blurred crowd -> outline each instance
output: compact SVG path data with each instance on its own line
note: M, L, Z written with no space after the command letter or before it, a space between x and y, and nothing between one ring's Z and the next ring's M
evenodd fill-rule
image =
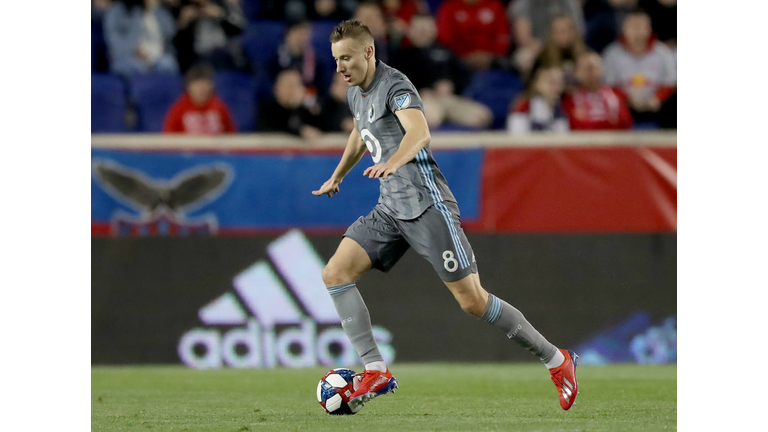
M147 120L144 128L130 125L133 106L152 102L131 100L143 94L135 88L148 82L168 88L167 80L147 77L174 76L181 83L178 93L158 91L153 93L174 95L170 102L155 101L162 109L162 131L170 133L212 134L256 131L285 132L311 139L328 132L349 132L354 125L346 101L346 83L336 74L328 37L333 26L343 19L356 18L368 25L375 38L376 58L404 72L417 88L424 103L426 117L432 131L506 129L513 135L549 131L676 128L676 0L127 0L92 0L92 111L97 94L108 87L104 76L124 83L126 130L152 131Z

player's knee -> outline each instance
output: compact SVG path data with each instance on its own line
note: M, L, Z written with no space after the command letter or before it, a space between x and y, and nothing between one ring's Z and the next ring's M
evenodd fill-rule
M485 304L483 304L482 299L478 296L465 296L457 299L461 308L467 313L476 317L482 317L485 309Z
M322 270L322 279L327 287L355 282L357 275L355 275L350 271L339 266L330 263Z

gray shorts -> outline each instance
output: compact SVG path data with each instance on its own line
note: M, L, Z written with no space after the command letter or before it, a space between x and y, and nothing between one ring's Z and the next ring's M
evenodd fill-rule
M384 212L377 206L366 217L361 217L348 228L344 236L349 238L361 245L371 259L372 267L385 272L389 271L411 246L420 255L429 261L442 280L448 282L456 281L478 271L474 254L461 226L458 205L452 202L440 202L430 207L417 218L410 220L400 220Z

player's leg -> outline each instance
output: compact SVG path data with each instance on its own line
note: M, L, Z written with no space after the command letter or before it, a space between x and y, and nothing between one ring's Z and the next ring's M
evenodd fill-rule
M416 220L404 222L403 232L415 251L427 259L452 293L463 310L476 317L481 318L503 331L509 337L539 357L550 366L559 366L560 362L553 365L552 361L562 360L561 355L555 346L548 342L525 318L521 312L502 300L487 292L481 285L473 251L460 224L458 206L454 203L436 203Z
M561 407L566 410L572 406L578 393L578 385L575 372L578 356L572 351L559 349L549 342L531 325L520 311L501 299L489 293L481 286L478 274L473 273L457 281L444 281L464 311L487 322L502 331L510 338L538 357L550 371L552 380L558 391Z
M560 366L564 360L563 356L555 346L549 342L531 325L520 311L501 299L489 293L482 287L477 273L473 273L457 281L443 281L447 286L463 310L468 313L489 323L503 332L510 338L538 357L550 368Z
M365 250L356 242L344 236L336 251L323 270L322 276L325 283L330 286L348 283L354 283L362 274L371 269L371 261Z
M510 338L540 358L553 374L553 380L557 386L556 376L563 368L574 373L568 382L575 385L575 365L569 362L571 358L569 352L559 349L549 342L529 323L521 312L503 300L487 292L481 285L474 254L461 226L458 208L455 203L437 203L416 220L403 222L401 229L414 250L428 260L449 289L463 310L472 315L485 321L501 330ZM574 400L577 389L573 387L573 396L565 394L568 400L564 405L561 390L561 406L567 410Z
M374 209L368 216L359 218L347 231L338 251L330 261L322 274L339 313L344 330L363 361L365 369L357 389L350 397L349 407L356 412L362 404L377 396L390 392L397 388L397 381L389 371L376 345L372 332L370 316L355 283L359 275L373 267L385 272L392 268L407 250L408 246L389 215Z
M371 268L371 260L366 252L357 242L345 237L341 242L337 250L322 272L323 279L341 320L342 326L358 354L363 360L364 364L374 364L384 361L374 340L369 312L356 286L356 281L360 276Z

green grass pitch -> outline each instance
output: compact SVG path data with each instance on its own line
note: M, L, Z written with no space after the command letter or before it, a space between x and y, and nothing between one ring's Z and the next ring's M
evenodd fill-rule
M397 393L379 397L351 416L332 416L325 413L316 401L316 384L328 368L253 370L191 370L180 366L138 367L91 367L91 407L92 431L145 430L202 431L287 431L296 430L319 431L359 430L372 431L439 430L496 431L613 431L677 429L677 366L640 366L634 365L580 366L577 371L581 394L575 406L566 412L559 407L556 390L542 364L396 364L391 368L401 386Z

